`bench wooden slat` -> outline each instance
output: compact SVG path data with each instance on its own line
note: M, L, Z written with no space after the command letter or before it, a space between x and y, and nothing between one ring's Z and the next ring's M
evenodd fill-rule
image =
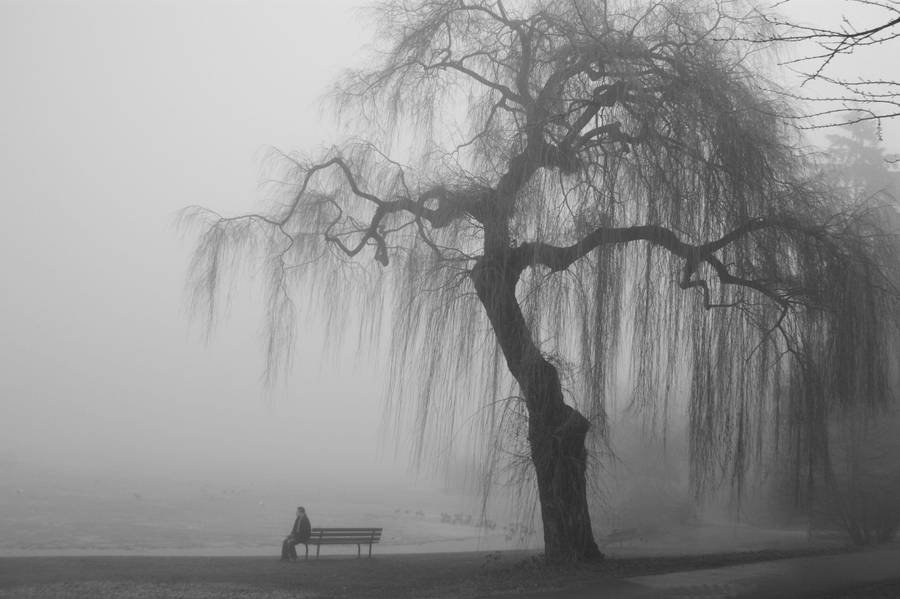
M381 534L381 531L361 530L348 530L344 531L336 532L331 531L325 532L317 532L313 531L311 536L318 537L316 536L331 537L365 537L370 536L373 534Z
M361 539L367 541L371 539L376 539L380 540L380 535L367 534L365 535L358 535L325 535L324 536L314 535L310 537L311 540L318 541L335 540L340 541L342 540L347 541L353 539Z
M314 532L320 532L324 531L329 532L360 531L370 532L373 531L379 531L383 530L382 528L368 527L330 527L326 528L312 528L311 531Z
M320 545L356 544L358 549L358 558L361 554L361 545L365 544L369 546L369 558L372 553L372 544L380 542L383 529L370 527L340 527L336 528L311 528L311 536L305 545L306 549L306 559L308 559L309 545L317 545L316 557L318 558Z
M340 536L314 536L310 537L310 541L326 541L330 540L341 541L345 541L351 539L361 539L366 540L373 539L379 539L379 536L371 535L342 535Z
M380 538L380 535L365 534L367 535L326 535L322 536L316 535L311 536L310 539L318 540L333 539L354 539L358 538L365 539L376 538Z

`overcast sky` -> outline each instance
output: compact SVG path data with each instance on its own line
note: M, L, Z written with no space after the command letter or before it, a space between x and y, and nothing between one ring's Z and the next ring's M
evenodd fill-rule
M260 198L260 165L268 146L312 149L330 142L316 99L339 70L352 62L367 33L346 2L78 1L0 0L0 65L3 81L0 181L3 210L0 255L3 291L0 295L0 454L43 466L170 473L229 473L261 468L272 473L313 472L325 466L337 471L366 472L378 465L393 469L393 454L376 456L380 410L370 372L331 362L320 372L321 330L305 328L290 385L265 394L259 379L262 368L259 306L248 293L238 292L230 319L222 321L208 347L189 325L182 293L191 240L180 240L172 224L177 210L194 202L227 212L250 209Z
M403 473L407 462L395 458L390 444L379 453L379 374L348 363L318 360L323 334L315 325L303 329L294 372L287 385L266 395L261 384L260 306L250 292L238 292L230 319L222 322L208 346L190 326L184 309L183 284L191 242L178 238L172 222L178 209L195 202L231 214L251 208L261 199L260 166L267 147L314 150L335 140L318 109L317 99L340 69L359 59L359 49L373 34L349 1L75 0L0 0L0 70L4 89L0 103L0 229L0 463L17 461L35 468L221 476L278 476L295 471L314 476ZM816 2L810 17L839 16L842 2Z

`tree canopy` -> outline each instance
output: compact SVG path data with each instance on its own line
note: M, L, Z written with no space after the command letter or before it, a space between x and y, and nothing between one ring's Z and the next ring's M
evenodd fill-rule
M383 3L377 12L381 45L372 66L344 74L331 98L358 134L320 156L282 155L288 193L259 212L229 218L199 207L185 214L201 230L189 280L199 307L213 312L223 270L242 257L257 257L268 275L267 348L271 372L288 359L298 297L324 302L336 328L350 310L361 318L363 339L385 333L391 339L388 399L394 409L415 413L420 455L436 456L476 419L489 474L498 455L526 456L536 477L548 558L583 559L598 556L585 498L588 453L601 456L607 439L607 403L623 370L628 372L630 404L665 420L679 397L688 398L692 482L698 493L726 479L740 489L748 465L792 441L790 459L814 459L821 446L821 427L832 410L889 401L895 385L891 358L897 323L896 242L876 210L824 184L800 150L785 97L768 78L755 34L766 25L749 4L686 0L640 3L573 0L538 0L513 4L495 0L412 0Z

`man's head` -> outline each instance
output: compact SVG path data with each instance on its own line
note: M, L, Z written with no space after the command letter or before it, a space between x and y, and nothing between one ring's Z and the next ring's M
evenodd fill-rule
M297 517L305 515L305 508L301 506L297 508Z

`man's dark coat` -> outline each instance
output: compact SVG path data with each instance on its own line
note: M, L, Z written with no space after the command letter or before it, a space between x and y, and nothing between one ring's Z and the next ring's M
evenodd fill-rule
M290 536L294 538L294 540L304 543L309 540L311 533L311 526L308 518L305 514L297 517L293 526Z

